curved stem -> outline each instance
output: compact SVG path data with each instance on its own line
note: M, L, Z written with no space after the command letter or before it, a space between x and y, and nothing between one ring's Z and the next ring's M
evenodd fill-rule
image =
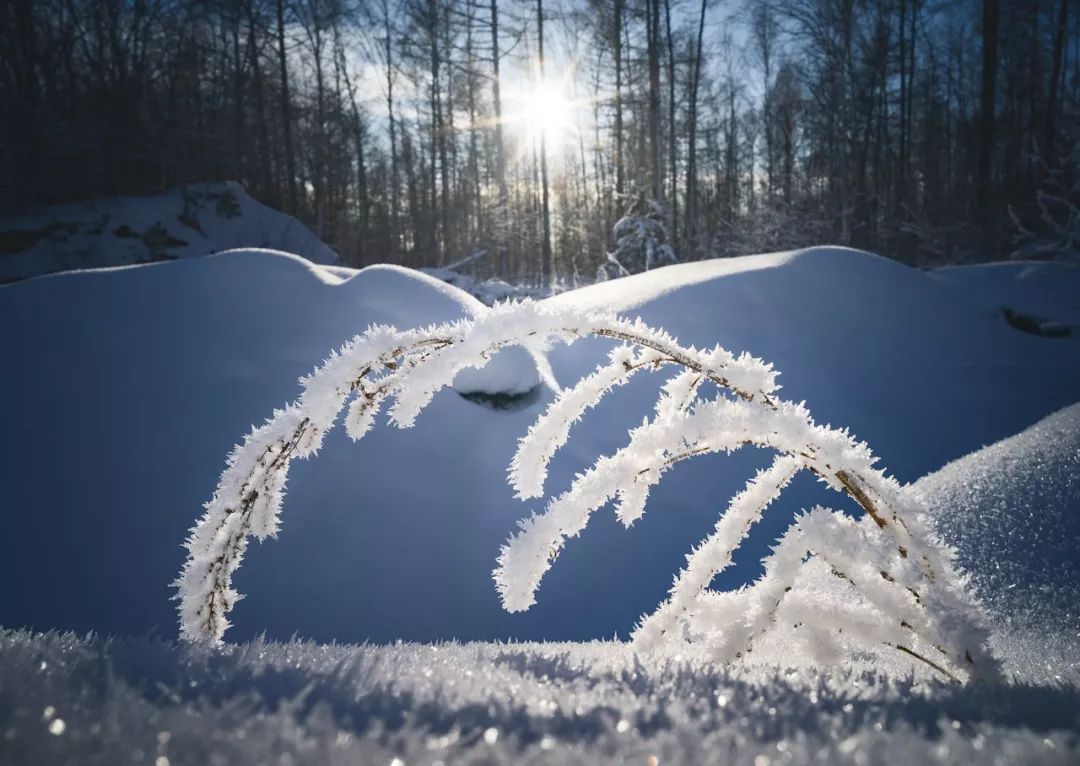
M552 337L568 342L587 335L613 339L659 353L662 357L626 367L628 375L640 366L674 364L694 372L756 408L779 414L777 429L791 424L791 406L775 399L772 367L745 355L737 360L721 348L708 353L681 346L670 336L622 319L581 313L578 326L568 326L564 318L527 305L496 310L480 319L399 335L386 328L357 337L349 353L363 355L366 343L389 343L391 347L355 368L331 360L305 380L305 392L287 413L289 417L303 416L290 432L287 421L280 422L274 439L275 421L268 423L269 432L256 429L233 455L229 466L249 460L243 450L270 439L240 482L226 470L217 489L227 497L215 495L188 542L190 556L179 581L184 637L219 640L227 625L225 616L237 598L229 582L244 553L248 534L272 534L278 511L258 517L253 533L253 512L264 514L268 496L279 504L286 472L293 457L311 455L351 394L376 404L386 397L397 397L397 408L412 374L427 362L438 359L410 402L408 417L415 417L440 387L448 385L462 365L480 364L498 349L512 345L544 346ZM825 462L831 442L814 442L815 427L807 412L805 435L781 437L782 448L772 440L780 431L745 438L799 460L834 487L845 490L882 531L894 539L901 559L912 555L923 575L932 585L937 576L950 574L949 562L932 546L923 548L925 534L917 519L904 520L899 511L911 512L891 482L855 460L837 468ZM668 454L660 468L710 450L708 446L691 441L677 454ZM962 596L949 593L935 595L937 607L971 608ZM700 381L695 381L678 410L690 406ZM905 585L928 618L927 608L917 590ZM897 648L936 667L914 650L897 644ZM973 647L959 647L969 661ZM332 380L335 374L351 378L341 383ZM375 371L388 371L365 385ZM993 665L993 657L976 653ZM319 413L314 422L308 409Z

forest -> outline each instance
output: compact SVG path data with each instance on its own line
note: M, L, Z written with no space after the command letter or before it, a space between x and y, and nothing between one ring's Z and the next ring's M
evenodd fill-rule
M915 266L1075 253L1080 242L1077 125L1080 108L1080 6L1071 0L520 0L8 0L0 11L0 208L15 211L55 203L159 191L206 180L238 180L259 200L299 218L353 267L378 262L440 267L471 257L474 271L520 283L569 286L593 280L616 244L615 224L626 215L653 222L654 235L684 261L831 243L867 249Z

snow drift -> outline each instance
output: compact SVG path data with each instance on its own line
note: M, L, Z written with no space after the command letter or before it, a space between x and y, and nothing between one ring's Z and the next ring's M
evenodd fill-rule
M188 185L160 195L110 198L93 202L51 206L16 216L0 217L0 283L69 270L116 266L197 257L237 247L266 247L293 253L319 264L339 264L338 256L295 218L257 202L235 181Z
M1045 418L1021 433L952 462L913 484L914 491L933 512L932 520L942 538L957 549L959 563L971 572L976 586L997 622L1027 628L1080 630L1080 610L1077 599L1080 588L1080 402Z
M451 287L401 269L330 270L279 254L244 252L132 269L66 274L0 288L0 318L19 331L8 336L5 357L16 373L0 380L5 430L18 449L0 466L0 479L7 488L7 532L0 541L0 624L124 633L175 632L169 585L184 558L179 543L212 488L227 452L243 433L297 393L296 379L372 321L408 327L464 316L480 304ZM338 430L330 435L318 460L293 468L280 540L250 550L237 587L249 595L235 610L234 641L265 629L272 638L299 634L322 640L531 637L578 639L627 633L638 616L661 601L685 551L711 528L722 504L767 457L756 453L680 466L653 494L647 515L627 534L606 512L568 546L543 586L539 605L524 615L503 614L488 576L501 543L531 506L514 499L503 474L516 442L553 394L541 387L533 401L511 410L480 406L453 391L443 391L408 433L380 429L355 446ZM975 308L930 276L866 254L837 248L680 265L552 298L637 315L688 343L748 350L778 365L786 399L805 400L820 421L846 425L871 444L898 478L909 481L1080 398L1080 356L1075 338L1047 339L1015 331L1001 318ZM560 492L584 465L624 444L626 430L654 400L659 379L646 374L617 392L574 428L567 450L552 463L548 485ZM743 582L795 510L833 499L809 479L792 483L784 507L756 530L734 563ZM608 345L585 341L549 355L557 380L570 383L593 369ZM480 389L532 390L540 378L527 358L511 364L511 380L490 378Z
M956 296L988 314L1001 316L1007 311L1032 317L1041 323L1069 330L1073 334L1080 333L1080 294L1076 289L1080 276L1080 264L1061 261L1046 262L1019 261L937 268L929 273L931 277L954 290Z

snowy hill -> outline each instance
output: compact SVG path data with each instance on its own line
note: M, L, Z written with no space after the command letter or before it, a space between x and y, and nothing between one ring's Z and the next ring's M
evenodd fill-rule
M296 395L296 379L371 321L412 327L484 310L477 301L454 288L406 270L382 267L352 272L269 252L247 251L136 268L63 274L0 288L0 320L13 329L3 354L14 373L0 379L1 418L13 452L0 466L7 514L0 542L0 625L175 635L170 585L184 559L180 543L213 487L228 449L253 424ZM489 576L498 547L532 506L513 499L504 474L514 446L552 394L540 384L533 361L520 355L439 396L411 431L379 430L357 445L335 430L318 459L292 470L281 538L250 550L236 583L248 596L236 609L231 641L266 634L346 641L520 638L579 639L625 635L639 615L657 605L688 548L706 533L725 501L764 460L754 451L680 466L656 490L644 519L627 532L604 512L563 552L529 613L502 613ZM806 401L819 421L847 426L870 443L897 477L908 482L982 446L1021 431L1048 413L1080 400L1080 344L1075 337L1045 338L1018 331L931 276L862 252L824 248L683 265L568 293L551 300L611 308L664 327L684 341L750 351L778 364L786 398ZM574 430L568 450L553 463L549 487L558 492L590 459L615 447L651 404L660 378L641 377L614 395ZM796 483L742 549L724 587L755 575L755 561L798 508L838 499L808 480ZM557 379L568 383L593 369L605 344L585 341L550 355ZM505 394L515 405L498 410L459 393Z
M1021 433L966 456L919 480L913 486L931 511L941 536L957 549L959 563L972 573L975 585L999 622L1025 627L1064 628L1075 635L1080 626L1080 608L1077 601L1080 583L1080 402L1043 419Z
M239 247L270 247L295 254L318 264L336 264L341 259L298 220L255 201L237 182L193 184L160 195L112 198L93 202L61 205L35 210L27 214L0 216L0 283L69 270L116 266L195 257Z

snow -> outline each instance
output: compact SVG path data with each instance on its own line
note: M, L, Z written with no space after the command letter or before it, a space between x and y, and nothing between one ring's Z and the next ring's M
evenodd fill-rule
M410 328L474 315L482 304L451 286L408 270L376 266L356 273L279 254L247 251L131 268L57 275L0 287L0 319L11 328L2 353L13 374L0 377L0 417L13 449L0 466L8 513L0 543L0 625L175 636L175 615L170 586L185 559L181 544L238 438L300 392L296 380L372 322ZM250 549L236 585L247 597L235 608L230 640L298 635L322 641L478 639L585 639L629 634L639 617L662 602L685 554L711 530L725 504L770 457L759 449L682 464L650 492L646 514L627 532L610 512L599 512L544 579L535 607L517 616L504 613L490 578L501 544L537 504L517 500L505 474L521 437L556 394L542 385L536 397L517 408L495 410L443 390L407 432L377 427L356 445L341 428L330 431L317 457L291 469L280 537ZM856 251L820 249L674 266L555 297L577 310L608 309L641 316L687 343L750 351L778 365L785 399L805 400L819 422L849 426L901 481L909 481L982 446L1018 432L1053 410L1080 400L1080 361L1075 338L1049 339L1027 335L975 310L926 274ZM575 474L626 443L626 432L651 411L664 378L644 370L584 415L548 468L545 487L552 497L566 490ZM839 501L835 494L801 474L761 519L714 586L728 589L756 578L761 558L799 510ZM611 343L583 341L548 352L557 381L567 386L593 371L610 351ZM539 373L521 366L506 388L519 391ZM507 383L493 374L490 390Z
M960 458L913 484L913 489L933 512L932 520L942 537L958 551L959 563L971 572L975 585L996 619L1006 625L1080 632L1080 609L1077 602L1080 586L1080 402L1051 415L1021 433Z
M616 311L667 329L685 345L746 350L777 364L784 399L805 402L818 421L847 426L904 482L934 471L913 487L989 607L994 649L1014 683L958 688L895 652L861 654L841 668L819 668L814 642L763 641L749 657L725 666L693 646L639 656L624 642L504 643L505 639L611 639L661 602L688 549L714 528L726 501L772 458L760 450L681 464L649 493L647 512L628 530L604 512L560 554L528 613L503 613L489 575L500 544L534 505L517 500L505 474L518 440L559 393L545 385L547 361L560 385L570 386L610 359L611 343L587 341L491 362L437 395L406 432L377 425L357 444L340 427L328 433L318 456L293 466L278 539L253 547L239 576L232 644L215 651L177 645L170 583L185 559L180 544L239 437L303 390L296 381L371 323L408 328L484 316L480 302L440 281L394 266L352 271L267 251L241 250L203 259L57 275L0 287L0 319L6 326L0 417L9 448L0 464L6 514L0 541L0 625L78 633L0 631L0 762L309 763L594 763L600 761L679 763L1075 763L1080 755L1080 645L1076 615L1080 434L1080 351L1076 337L1043 338L1014 330L991 308L1000 302L1037 314L1045 304L1017 274L985 285L985 298L955 282L848 249L821 249L674 266L549 298L570 312ZM622 446L654 404L665 377L644 370L591 407L567 389L538 446L570 429L565 446L521 487L562 493L581 469ZM758 577L761 559L798 511L838 497L802 475L770 506L712 586L730 588ZM781 613L794 622L817 616L872 632L806 575ZM513 408L484 407L460 393L520 393L538 386L536 396ZM1043 281L1063 302L1080 293L1076 272L1062 271ZM828 514L815 531L839 539L856 523ZM674 401L690 386L685 378L666 388Z
M522 285L513 285L499 279L478 280L471 275L457 270L452 266L442 268L430 267L420 269L420 271L458 288L468 293L489 306L502 301L542 296L543 290Z
M818 421L852 428L901 480L911 481L978 447L1017 433L1042 416L1080 398L1080 344L1076 335L1059 339L1033 337L1010 328L1002 317L978 310L934 276L861 251L831 247L680 264L555 296L550 300L640 317L648 324L668 330L683 343L709 347L716 342L733 351L749 351L780 369L783 398L806 403ZM1080 268L1060 273L1055 294L1080 296ZM583 346L552 356L560 380L562 354L588 353ZM996 290L1001 297L1023 292L1012 283Z
M890 654L861 656L841 668L821 669L786 644L759 646L753 660L724 665L690 649L642 658L623 643L449 643L373 646L255 641L211 651L152 638L116 639L57 633L0 632L0 758L11 763L227 763L577 763L614 762L699 763L722 757L725 763L981 764L1074 763L1080 754L1080 644L1073 635L1048 631L1041 625L1000 625L994 647L1017 684L964 687L943 683L922 667ZM1074 515L1079 406L1074 404L1018 435L950 464L915 485L923 498L960 498L937 517L939 528L961 531L953 537L962 558L978 563L984 538L965 524L979 508L990 507L993 521L979 530L992 536L995 560L1040 567L1039 557L998 555L1011 537L1030 536L1054 549L1050 528ZM1035 507L1016 525L1003 509L1024 509L1033 489ZM990 601L995 616L1012 613L1020 601ZM1043 528L1029 522L1041 515L1051 516ZM1065 580L1065 598L1077 591ZM993 570L975 568L977 579Z
M0 632L0 759L7 763L308 764L591 764L600 762L773 764L796 763L881 764L1072 764L1080 753L1080 693L1077 686L1045 681L1045 671L1035 665L1028 685L956 687L869 658L827 672L788 661L781 653L756 664L717 665L691 653L644 661L622 644L599 642L564 644L507 643L356 646L254 641L211 652L150 638L124 639ZM1026 667L1022 646L1013 667Z
M271 248L295 254L318 264L337 264L341 259L298 220L255 201L237 182L192 184L160 195L110 198L93 202L52 206L0 217L0 283L56 272L196 257L236 248Z
M956 296L989 314L1000 315L1004 307L1037 318L1042 321L1071 328L1073 333L1080 333L1080 295L1076 288L1080 278L1080 264L1061 261L1019 261L974 265L942 267L929 272L930 276L955 291Z

